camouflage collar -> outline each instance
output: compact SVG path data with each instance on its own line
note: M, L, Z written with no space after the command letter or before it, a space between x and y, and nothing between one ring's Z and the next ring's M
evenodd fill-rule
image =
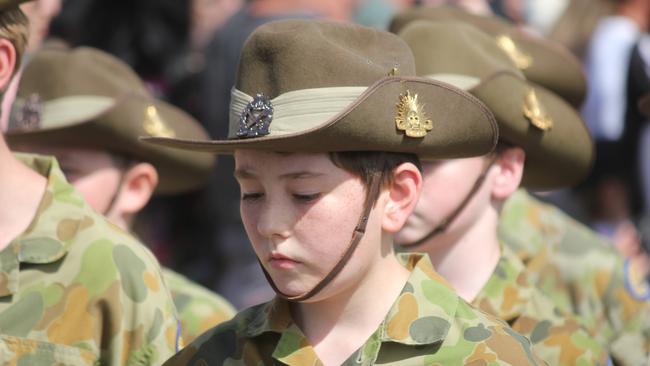
M507 245L501 245L502 252L501 257L492 275L472 303L479 308L504 320L511 324L525 312L528 305L533 294L534 288L528 278L526 272L524 265L514 252Z
M392 342L415 346L431 344L444 341L455 316L459 298L448 283L434 270L427 255L416 253L404 253L397 255L400 262L412 272L400 295L377 330L354 356L359 364L372 364L381 350L381 343ZM289 365L298 364L306 360L319 360L302 332L291 318L288 301L276 298L255 312L243 333L245 337L256 337L268 332L280 335L273 354L274 358Z
M80 229L87 226L86 203L67 181L54 158L27 154L15 154L19 160L48 179L46 190L34 218L26 231L12 241L5 249L0 252L0 296L16 293L18 289L18 275L20 263L42 264L51 263L63 257L67 252L72 241ZM70 207L78 208L71 210Z

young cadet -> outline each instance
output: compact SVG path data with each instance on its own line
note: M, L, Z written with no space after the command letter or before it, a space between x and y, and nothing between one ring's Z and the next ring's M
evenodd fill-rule
M397 243L413 250L429 254L435 267L454 287L465 300L487 312L506 320L516 331L530 338L538 355L550 365L607 364L607 353L571 315L564 314L528 279L524 265L509 248L500 244L497 228L501 206L519 186L552 188L574 181L587 172L592 151L589 133L575 110L558 97L540 87L529 84L510 59L488 35L466 24L414 21L398 33L410 46L414 54L418 74L434 79L445 80L468 90L486 104L496 116L500 132L500 142L495 153L484 157L428 162L423 163L424 179L422 195L413 214L396 238ZM563 174L548 174L551 167ZM573 143L567 144L569 137Z
M514 249L526 266L531 281L544 291L562 311L575 313L602 344L607 344L613 359L619 364L634 365L645 359L650 348L650 303L636 293L631 266L623 260L611 244L555 207L538 201L523 190L518 190L504 205L499 224L499 235L504 244ZM579 62L568 51L557 44L541 38L529 35L503 20L495 17L476 16L450 6L434 7L415 7L395 17L391 25L392 31L398 31L411 21L418 19L445 22L465 22L477 27L494 38L527 79L548 89L578 108L586 95L586 80ZM557 168L550 168L547 175L558 174ZM565 187L579 182L565 182Z
M416 203L421 181L417 154L430 158L473 156L489 153L497 137L494 121L484 105L468 94L448 85L415 77L412 55L406 44L391 34L351 24L291 20L268 23L255 30L242 49L237 81L232 91L230 139L210 142L157 138L146 140L176 148L234 154L237 178L242 189L241 212L245 228L262 267L278 296L272 301L240 312L234 319L208 331L165 364L170 365L272 364L303 365L378 364L540 364L528 341L498 320L471 307L456 295L433 269L427 255L405 255L402 265L393 252L393 234L399 230Z
M8 148L4 136L0 134L0 262L0 363L10 365L158 365L177 350L178 322L175 317L173 303L161 277L158 264L150 252L130 236L110 223L92 209L65 179L55 159L30 155L13 155ZM4 91L20 59L26 42L27 20L18 7L19 1L1 0L0 5L0 87Z
M11 149L55 156L69 180L93 208L128 232L135 216L148 202L152 194L161 193L168 194L179 193L199 186L205 182L214 162L212 154L190 153L161 148L141 143L138 139L140 135L169 136L182 136L207 140L207 134L193 118L171 105L152 98L137 75L122 61L104 52L90 48L54 49L38 51L32 58L23 73L7 139ZM181 322L183 341L188 342L211 327L232 317L235 311L224 299L169 269L163 268L163 276L174 300ZM90 103L106 103L103 111L84 112ZM57 103L66 103L57 108Z

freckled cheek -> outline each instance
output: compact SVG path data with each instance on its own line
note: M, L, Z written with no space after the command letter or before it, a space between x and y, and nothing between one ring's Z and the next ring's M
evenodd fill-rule
M296 223L294 230L294 234L303 247L305 247L311 252L329 258L338 259L350 243L353 232L359 218L352 211L349 207L336 205L320 204L307 211Z
M247 207L242 205L240 209L242 221L246 232L253 248L258 255L259 256L263 254L262 251L261 243L263 243L263 238L259 233L257 229L258 222L259 218L258 211Z

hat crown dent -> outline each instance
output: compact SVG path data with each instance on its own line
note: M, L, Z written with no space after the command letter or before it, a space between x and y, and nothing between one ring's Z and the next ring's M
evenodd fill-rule
M393 68L398 68L400 76L415 76L415 67L410 49L400 38L392 34L357 25L320 21L286 20L268 23L256 29L245 43L241 54L236 84L236 88L251 96L261 92L271 99L285 93L296 90L348 86L370 86L379 80L388 76Z

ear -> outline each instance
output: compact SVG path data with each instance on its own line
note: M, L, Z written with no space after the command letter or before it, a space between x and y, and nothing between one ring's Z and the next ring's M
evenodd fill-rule
M422 176L420 171L413 163L403 163L396 168L393 173L393 181L391 185L388 189L387 199L382 220L382 229L390 233L395 233L400 230L415 207L419 198L422 182Z
M148 203L158 183L158 174L155 168L150 163L137 163L131 167L125 172L119 198L116 203L123 215L136 215Z
M525 154L524 150L518 147L514 147L506 149L500 153L495 163L495 167L500 169L495 169L496 175L492 180L493 183L491 193L493 199L500 201L504 201L518 189L522 179L525 160Z
M16 64L16 51L13 45L9 40L4 38L0 38L0 90L4 91L7 87L10 82L13 75Z

